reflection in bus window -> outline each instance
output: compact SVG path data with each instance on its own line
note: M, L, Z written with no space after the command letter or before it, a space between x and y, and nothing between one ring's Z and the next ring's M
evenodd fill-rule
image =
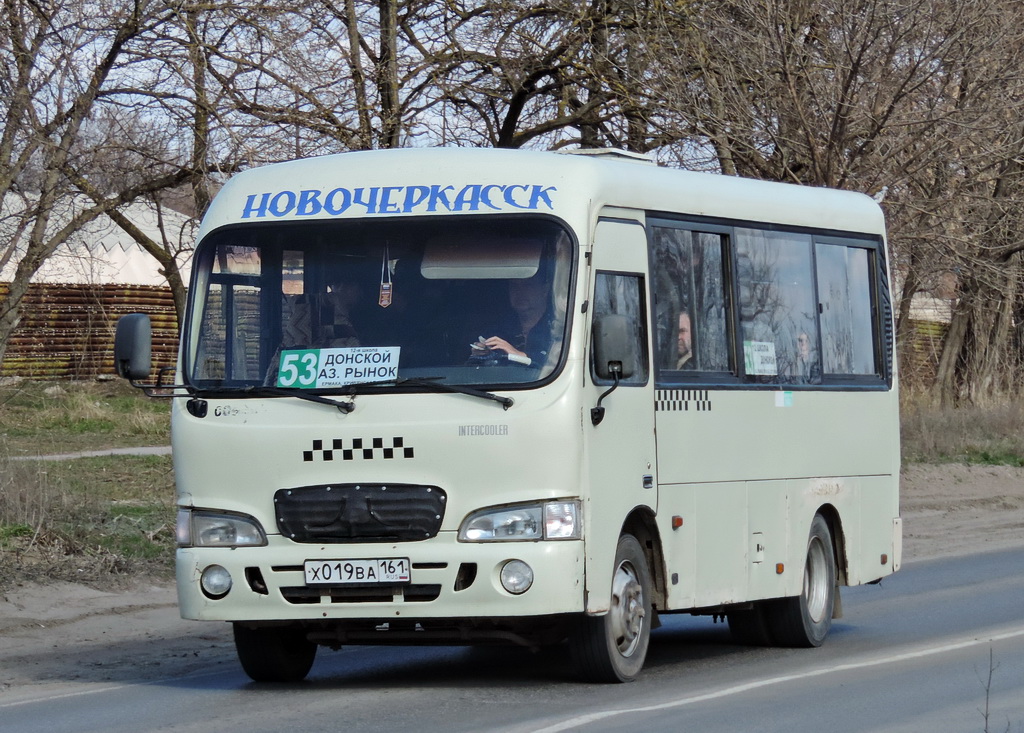
M674 227L656 225L651 228L655 261L656 325L656 359L661 370L720 372L729 372L729 337L727 325L723 253L724 237L719 234L693 231Z
M621 380L620 385L641 385L647 382L649 365L647 357L643 289L643 278L637 275L625 275L605 273L599 273L595 285L594 308L594 321L605 315L613 314L626 316L633 325L632 334L635 339L634 352L640 355L640 362L631 376Z
M211 264L209 290L204 306L204 314L197 348L196 373L205 379L228 380L256 379L260 376L258 358L261 346L261 289L260 285L261 261L259 248L247 246L231 246L220 249Z
M815 287L811 259L811 236L794 233L737 228L735 232L740 293L740 316L746 376L754 381L796 384L821 382L820 354L816 313Z
M867 249L820 243L816 245L817 270L821 303L821 323L825 374L876 374L876 369L872 321L870 275L870 255Z

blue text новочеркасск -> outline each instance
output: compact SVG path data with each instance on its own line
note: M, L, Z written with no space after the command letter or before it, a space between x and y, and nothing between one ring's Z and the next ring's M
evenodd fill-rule
M365 214L391 214L444 211L453 212L518 209L523 210L554 209L550 194L558 189L552 186L517 184L471 184L458 189L453 185L364 187L352 189L339 187L326 192L318 189L290 190L249 195L242 212L242 219L291 216L342 215L357 205Z

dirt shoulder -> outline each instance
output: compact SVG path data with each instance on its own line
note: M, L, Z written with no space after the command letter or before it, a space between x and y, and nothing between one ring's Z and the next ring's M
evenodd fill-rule
M180 619L173 584L140 584L134 589L111 593L76 584L62 582L50 584L31 584L13 588L0 596L0 708L24 698L67 693L69 683L101 683L106 686L178 677L235 663L230 626L222 623L202 623Z
M171 678L224 668L237 669L229 624L186 621L179 619L173 585L142 583L127 591L106 592L70 583L16 586L0 596L0 708L26 698L67 691L68 683L108 686L123 683ZM909 467L902 476L902 512L904 519L904 562L1024 546L1024 468L940 465Z
M1024 468L1004 466L968 466L953 464L934 465L913 465L903 471L901 483L901 514L904 519L904 562L991 551L1024 545Z

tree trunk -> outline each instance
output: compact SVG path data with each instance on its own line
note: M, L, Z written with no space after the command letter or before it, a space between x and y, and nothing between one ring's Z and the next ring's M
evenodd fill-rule
M379 0L380 26L380 55L377 73L378 90L381 103L381 116L380 147L385 148L398 148L401 143L402 124L399 97L398 63L397 54L397 13L396 0Z
M946 408L965 404L984 405L990 403L1011 386L1006 376L1014 359L1012 350L1014 333L1013 310L1020 288L1020 254L1014 254L1005 262L993 263L981 270L988 272L988 277L969 276L963 284L962 297L954 312L941 355L937 383L940 404ZM993 273L993 264L999 267Z

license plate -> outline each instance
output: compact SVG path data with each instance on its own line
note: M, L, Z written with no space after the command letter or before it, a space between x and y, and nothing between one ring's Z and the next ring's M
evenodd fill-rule
M406 558L376 558L372 559L324 560L308 561L304 563L305 579L306 585L371 584L410 583L410 561Z

